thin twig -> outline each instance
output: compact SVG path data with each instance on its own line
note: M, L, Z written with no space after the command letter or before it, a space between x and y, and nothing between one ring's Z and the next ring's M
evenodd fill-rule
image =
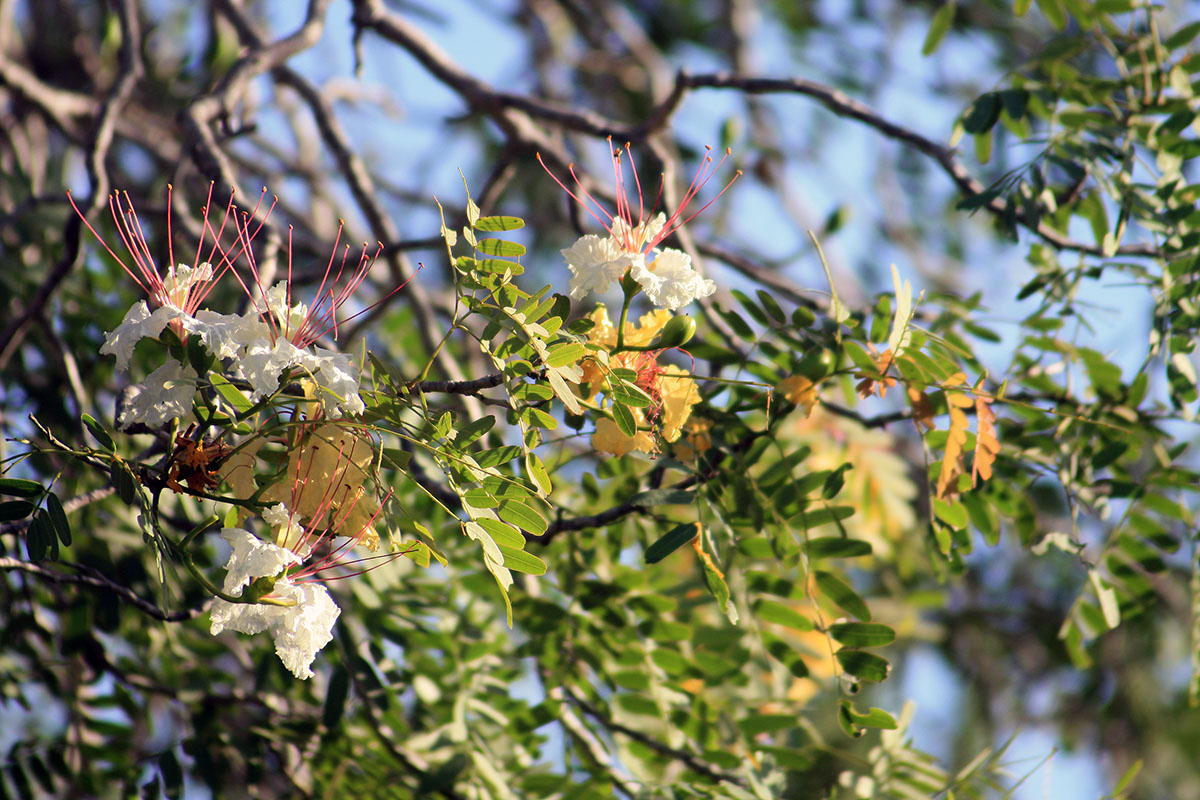
M74 569L81 570L81 574L71 574L59 572L40 565L9 557L0 557L0 569L15 570L38 576L54 583L82 585L97 588L112 593L146 615L165 622L176 622L189 620L204 612L208 606L207 602L198 607L168 613L163 611L128 588L110 580L99 573L79 565L71 565Z

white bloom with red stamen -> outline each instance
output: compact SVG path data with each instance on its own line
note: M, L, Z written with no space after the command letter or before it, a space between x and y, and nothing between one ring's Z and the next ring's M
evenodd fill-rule
M556 183L585 208L609 233L608 237L586 235L562 252L572 273L570 295L577 301L593 291L604 291L627 271L641 285L653 304L673 310L714 292L715 285L695 271L689 256L677 250L659 250L658 245L685 224L706 209L730 187L741 171L711 200L694 213L687 214L687 208L729 155L729 149L719 163L707 154L677 208L669 215L651 210L648 218L630 146L626 143L623 156L621 149L611 150L615 183L616 214L610 213L583 187L571 164L569 170L580 192L576 194L543 165ZM628 158L637 192L638 212L635 220L631 201L627 196L623 158ZM663 187L660 183L659 198Z
M228 594L238 594L256 578L276 578L274 586L266 597L270 603L231 603L218 598L212 607L210 633L217 635L227 628L250 635L268 631L274 640L276 652L282 662L297 678L306 679L312 677L311 665L318 651L332 640L332 628L341 612L325 587L311 582L297 583L283 571L301 562L300 557L292 551L259 539L245 530L226 528L221 535L234 547L228 562L224 590Z
M613 282L618 280L631 265L631 254L621 251L613 238L594 235L585 235L569 248L560 251L572 273L570 284L570 296L576 300L580 300L591 292L605 292Z
M712 280L703 278L693 267L690 256L678 250L664 249L649 263L642 261L633 264L630 274L642 287L650 301L656 306L673 311L686 305L696 299L713 295L716 286Z
M109 198L109 207L119 235L133 263L132 268L107 244L81 213L68 192L69 200L84 223L107 251L158 307L151 315L144 300L135 304L116 331L109 333L101 353L118 355L118 369L125 370L134 346L141 338L157 337L167 324L171 324L181 338L194 331L194 318L200 306L224 273L232 268L242 251L233 254L221 246L220 240L234 208L232 194L219 228L213 229L208 216L212 195L212 184L204 209L202 233L192 265L177 263L174 257L170 207L172 187L168 185L167 243L169 264L165 276L160 273L128 194L115 191ZM244 252L254 235L243 236L238 234ZM208 254L203 257L206 239L212 235Z
M171 420L190 413L197 384L197 376L193 368L169 358L167 363L150 374L145 381L129 388L117 421L118 427L123 430L139 423L155 428Z
M278 389L280 375L296 366L309 376L320 390L320 401L327 416L358 415L366 409L359 393L360 370L347 355L314 345L329 333L336 340L338 327L373 308L376 303L344 319L338 319L339 311L366 277L382 249L370 255L365 244L356 265L348 266L349 246L335 270L336 255L341 233L340 226L337 240L312 304L292 300L291 237L289 232L288 279L264 288L252 251L244 247L255 282L251 285L243 284L262 323L258 337L247 343L243 352L234 358L234 367L251 384L256 400ZM402 284L378 302L382 302L401 288ZM244 238L245 230L239 227L239 235Z

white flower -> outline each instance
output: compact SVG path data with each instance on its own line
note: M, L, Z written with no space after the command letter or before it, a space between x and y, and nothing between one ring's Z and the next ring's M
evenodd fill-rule
M619 216L613 219L611 227L611 236L621 249L645 251L649 243L658 241L661 233L666 223L666 215L660 212L650 219L635 226Z
M366 409L359 392L360 371L348 355L323 348L317 346L316 354L309 364L315 364L314 379L322 390L321 401L327 412L331 411L334 404L344 412L350 415L359 415ZM335 413L330 416L339 416Z
M196 391L197 375L191 367L170 359L167 363L150 374L143 383L130 387L118 418L118 427L124 430L136 423L142 423L152 428L157 427L172 419L182 417L191 411L193 397Z
M122 372L127 370L135 347L142 338L157 337L166 326L175 319L188 318L188 314L173 306L162 306L151 313L146 302L140 299L129 309L122 322L115 330L107 334L105 343L100 349L100 355L115 355L117 359L117 371Z
M285 281L280 281L266 291L266 302L268 309L280 326L281 334L286 338L291 338L305 327L309 313L308 307L302 302L298 302L289 307L287 303L289 292L289 284Z
M177 266L169 267L167 275L162 282L162 293L163 306L171 305L186 313L186 309L195 305L199 298L193 298L194 302L189 302L189 295L194 285L202 287L213 279L213 270L209 262L204 262L194 268L182 263Z
M341 612L324 586L308 582L297 584L284 575L277 579L269 597L292 605L232 603L217 598L212 609L210 632L215 636L227 628L251 635L269 630L274 640L276 652L282 662L297 678L306 679L312 676L311 665L317 652L332 640L332 628ZM261 540L244 530L226 528L221 534L233 547L227 567L224 591L230 594L238 593L255 578L278 576L286 567L299 563L301 559L293 552ZM281 511L281 506L270 510Z
M258 339L265 339L269 337L269 331L266 325L253 310L244 315L223 314L207 310L200 310L189 329L197 333L208 351L218 359L237 358L245 348Z
M286 550L299 552L302 556L306 556L312 551L306 542L307 534L304 528L297 520L284 503L281 502L264 510L261 515L266 523L275 529L275 543Z
M572 246L561 251L572 273L570 285L570 296L578 301L591 292L603 292L631 266L634 254L623 251L615 238L587 234L575 242Z
M692 266L690 256L678 250L664 249L648 265L643 262L633 264L630 274L642 287L650 301L657 306L670 310L676 310L699 298L707 297L715 292L715 285L713 281L702 277Z
M233 366L252 386L252 400L257 401L275 392L279 387L279 378L282 372L290 367L300 365L312 370L316 363L316 357L310 353L297 347L287 339L279 338L272 342L264 337L249 344L240 358L236 359Z
M262 540L245 530L234 528L224 528L220 534L234 549L226 565L227 572L223 587L224 592L228 594L238 594L256 578L277 575L289 566L300 564L301 558L295 553Z

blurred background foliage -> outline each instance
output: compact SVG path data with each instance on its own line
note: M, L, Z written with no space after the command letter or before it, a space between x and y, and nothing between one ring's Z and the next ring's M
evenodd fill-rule
M363 791L386 797L784 797L1099 796L1200 798L1193 687L1200 580L1195 577L1195 340L1200 321L1196 12L1195 3L1098 0L940 2L752 0L425 0L330 2L0 0L0 411L8 475L52 486L66 507L72 540L50 542L12 505L0 531L0 794L20 796L321 796ZM703 387L708 453L689 474L677 450L655 459L600 459L568 417L543 448L556 484L547 531L526 544L550 569L513 587L513 629L477 551L415 480L396 478L398 514L432 529L450 564L423 570L405 559L337 585L344 615L310 682L293 680L261 637L209 636L202 591L168 563L165 583L131 509L104 475L47 450L17 461L29 441L87 442L81 414L110 421L123 379L97 350L138 292L82 228L65 192L112 242L105 206L110 191L128 192L157 252L165 253L166 184L173 185L177 241L195 242L203 197L278 195L259 260L279 267L290 231L298 282L318 280L341 218L352 240L385 245L365 299L418 276L341 340L366 342L406 379L419 377L455 310L435 195L460 229L464 178L483 212L524 217L524 290L568 285L557 250L593 226L538 166L538 152L561 177L572 161L607 200L606 136L632 143L645 179L664 171L674 196L707 146L730 147L743 177L680 237L721 288L696 314L702 333L689 349ZM886 342L895 300L886 276L891 262L923 292L915 318L931 363L899 368L907 386L933 395L936 431L921 433L902 384L885 397L857 397L866 344ZM957 369L993 403L1002 449L991 481L935 498L948 421L944 381ZM493 371L468 336L441 349L427 377L463 381ZM792 373L826 378L811 416L769 389ZM698 518L708 530L701 551L685 546L657 561L647 547ZM834 620L854 617L881 625L838 659ZM854 513L836 524L807 523L805 493ZM464 424L486 408L453 394L429 401ZM809 231L821 241L847 319L842 326ZM726 611L703 557L714 558L732 593ZM226 280L210 303L234 308L242 292ZM120 448L134 460L151 440L124 437ZM689 506L662 490L685 479ZM511 441L503 417L485 445ZM223 562L215 544L202 567Z

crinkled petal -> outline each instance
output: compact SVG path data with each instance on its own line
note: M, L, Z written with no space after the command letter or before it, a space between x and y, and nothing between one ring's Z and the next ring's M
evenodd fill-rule
M186 264L169 267L166 275L163 279L163 294L167 303L179 309L184 309L188 308L189 294L194 286L202 286L213 278L213 267L207 262L203 262L194 268Z
M238 358L247 346L256 341L269 339L270 332L266 324L253 312L243 315L229 315L200 309L196 315L195 321L189 329L197 333L210 353L219 359Z
M572 246L561 251L572 273L570 284L570 295L573 299L580 300L591 292L603 292L629 268L633 254L622 252L613 238L593 235L585 235L575 242Z
M332 628L341 612L324 586L314 583L292 584L285 579L277 583L274 594L282 598L296 601L296 605L279 609L284 612L272 618L270 631L275 641L276 653L286 668L298 678L305 679L312 677L311 665L316 655L333 637Z
M269 311L281 327L285 339L302 328L308 314L308 308L303 302L297 302L289 307L287 302L289 293L288 281L279 281L266 292L266 301Z
M121 324L113 331L107 334L105 343L101 347L99 352L103 355L115 355L117 359L117 370L124 373L127 369L135 347L141 339L157 337L166 326L175 319L184 318L190 319L183 311L172 306L163 306L151 313L145 301L141 300L135 303L126 314Z
M142 423L152 428L157 427L172 419L183 417L191 411L193 398L196 392L197 376L192 368L172 359L148 376L144 382L130 387L118 416L118 427L124 430L137 423Z
M678 250L666 249L657 255L656 259L649 264L634 264L630 274L641 286L652 303L667 310L676 310L698 298L707 297L715 292L714 282L699 275L692 266L690 256Z
M217 598L213 603L210 613L210 634L215 636L227 629L251 635L267 630L270 626L272 617L278 612L278 607L265 604L233 603Z
M248 345L241 359L234 364L242 376L252 385L252 399L256 401L273 393L279 388L279 379L283 371L293 366L308 366L314 357L282 337L274 342L264 338L255 341Z
M359 394L360 371L348 355L318 347L316 349L314 378L322 390L321 401L327 413L335 406L347 415L356 416L365 411L365 406ZM328 415L335 417L340 415L333 413Z
M224 528L220 534L233 548L226 566L227 572L223 588L227 594L237 594L255 578L279 575L288 565L300 564L301 559L297 554L266 541L262 540L245 530L236 528Z
M314 583L293 584L288 578L281 578L276 584L271 596L274 600L291 601L292 605L233 603L218 599L214 603L210 616L210 631L214 636L227 629L251 635L268 630L274 639L276 653L285 667L298 678L305 679L312 677L311 665L318 651L332 640L332 628L340 614L340 610L325 587Z

